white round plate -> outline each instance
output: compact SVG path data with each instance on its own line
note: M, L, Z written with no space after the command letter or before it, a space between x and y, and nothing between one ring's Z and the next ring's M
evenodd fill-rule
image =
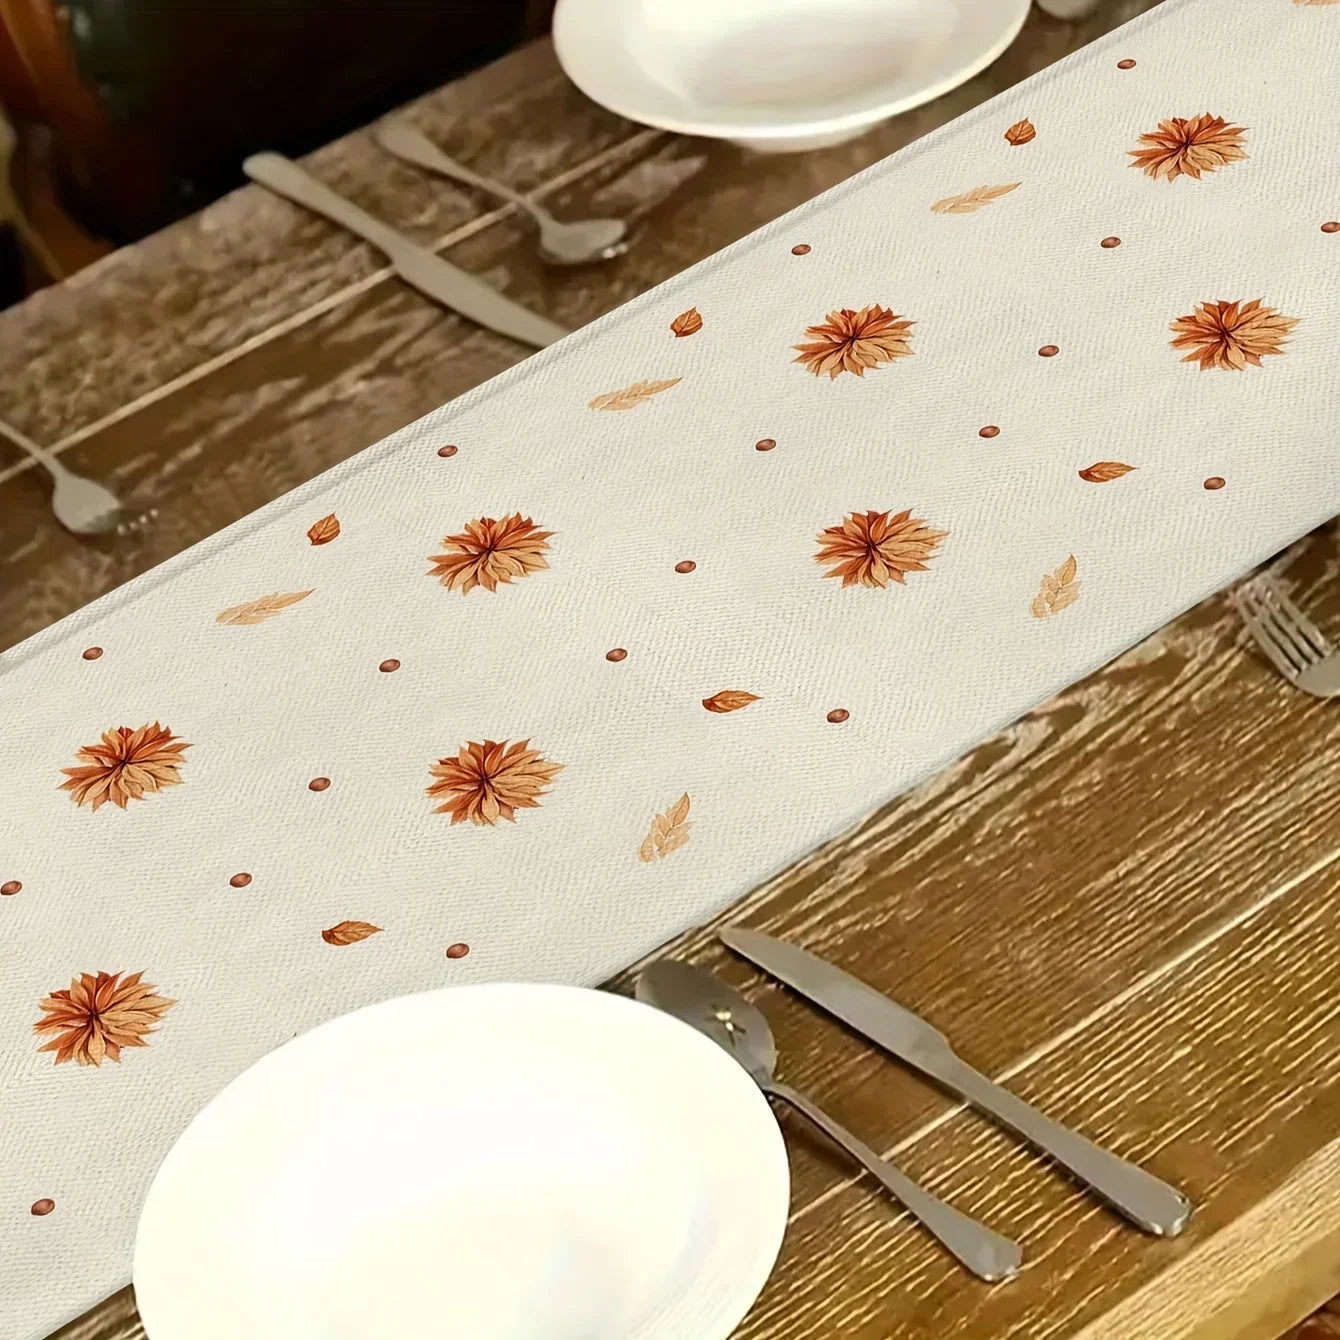
M403 1340L411 1336L495 1340L723 1340L741 1320L772 1268L787 1219L790 1177L780 1132L766 1101L740 1066L707 1038L666 1014L610 993L541 985L479 985L436 991L375 1005L327 1023L276 1050L244 1072L199 1113L163 1162L146 1198L135 1247L133 1284L149 1340Z
M762 150L813 147L847 138L892 115L931 100L972 77L1002 53L1017 34L1028 12L1029 0L558 0L552 26L558 61L571 80L594 101L633 120L679 132L732 139Z

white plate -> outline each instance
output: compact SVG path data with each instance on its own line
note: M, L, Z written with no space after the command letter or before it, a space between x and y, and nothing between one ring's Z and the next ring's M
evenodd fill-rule
M850 138L885 118L935 98L972 77L1007 49L1027 15L1029 0L558 0L552 27L557 57L568 77L594 101L630 119L679 132L731 139L756 149L777 151L816 147Z
M200 1112L167 1156L147 1196L135 1247L133 1283L149 1340L405 1340L724 1340L743 1317L773 1266L786 1223L790 1179L781 1134L766 1101L739 1065L702 1034L652 1008L608 993L541 985L480 985L404 997L341 1017L290 1042L249 1068Z

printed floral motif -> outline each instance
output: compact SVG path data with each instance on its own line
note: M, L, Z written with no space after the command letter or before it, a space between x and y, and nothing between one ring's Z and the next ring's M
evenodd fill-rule
M1029 119L1024 118L1010 126L1004 133L1004 137L1011 146L1020 146L1031 142L1036 136L1036 128Z
M976 187L966 192L938 200L931 205L931 212L943 214L964 214L976 212L984 206L1015 190L1022 183L1014 182L992 186L988 185Z
M703 328L703 320L696 307L692 307L676 317L671 323L670 329L677 338L681 338L693 335Z
M1259 298L1246 302L1208 302L1200 304L1193 313L1178 318L1169 325L1176 337L1169 342L1173 348L1188 350L1181 362L1198 362L1201 369L1243 370L1249 364L1260 368L1262 356L1283 354L1285 339L1298 323L1298 318L1284 316L1276 309L1264 306Z
M1031 606L1031 613L1035 618L1044 619L1060 612L1076 601L1079 594L1079 583L1076 579L1077 565L1073 554L1054 572L1043 576L1040 589Z
M441 759L430 767L430 773L437 779L426 788L428 795L443 802L436 808L435 813L450 813L452 825L468 820L476 825L495 826L499 818L514 822L516 808L539 808L539 798L547 793L545 788L563 765L547 761L524 740L514 743L486 740L482 743L471 742L462 747L456 757Z
M1137 468L1120 462L1110 461L1099 461L1090 466L1078 471L1079 477L1084 480L1091 483L1104 483L1117 479Z
M345 920L321 931L321 937L324 942L333 946L347 946L361 941L381 932L382 928L367 922L355 920Z
M76 755L81 765L61 769L68 779L58 788L70 791L77 806L89 805L94 812L108 801L124 810L129 802L180 783L179 769L183 761L182 752L190 746L156 721L133 730L123 726L104 732L100 742L79 748Z
M910 328L914 323L877 304L856 310L845 308L829 313L825 321L807 328L806 334L813 337L811 342L792 346L801 355L792 361L802 364L816 376L828 375L831 381L846 371L862 378L866 371L913 353L910 344Z
M660 394L678 384L682 379L677 377L660 381L639 381L623 389L598 396L588 403L588 407L595 410L624 411L634 409L653 396Z
M549 566L545 557L553 532L541 531L528 516L513 513L500 518L483 517L467 522L464 532L444 537L442 544L446 552L428 558L433 565L428 574L439 578L443 586L466 593L477 587L490 591Z
M890 581L905 585L905 574L924 570L948 532L935 529L906 510L894 514L872 511L850 513L840 525L825 528L817 537L820 547L815 557L818 563L829 566L826 577L841 577L843 587L858 585L879 588L887 587Z
M147 1046L144 1037L155 1030L165 1011L176 1002L156 994L157 987L142 981L142 972L129 973L83 973L72 979L70 987L53 991L39 1003L44 1016L32 1026L37 1035L54 1035L37 1051L54 1052L56 1065L73 1059L78 1065L99 1067L104 1059L120 1063L122 1048Z
M752 703L760 700L759 696L743 690L722 690L702 700L702 705L707 711L718 714L724 714L740 710Z
M650 830L639 847L639 860L649 863L661 859L688 843L692 825L688 818L691 803L688 794L684 793L666 812L655 815Z
M313 589L285 594L272 594L227 609L216 616L216 623L227 625L253 625L265 622L290 606L303 600L313 593Z
M1197 179L1230 163L1247 158L1242 138L1246 128L1228 124L1223 118L1206 113L1192 118L1176 117L1160 122L1157 130L1140 135L1141 148L1128 151L1134 161L1129 166L1140 168L1151 178L1171 181L1182 175Z

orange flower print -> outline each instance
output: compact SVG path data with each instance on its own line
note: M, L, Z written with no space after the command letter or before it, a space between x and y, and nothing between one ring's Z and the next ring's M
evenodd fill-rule
M1197 179L1226 165L1247 158L1241 139L1246 128L1228 124L1223 118L1206 113L1192 118L1176 117L1160 122L1157 131L1140 135L1141 148L1128 151L1134 160L1130 166L1142 169L1151 178L1171 181L1182 175Z
M443 802L434 812L451 814L452 825L468 820L477 825L495 826L499 817L515 823L515 810L522 808L537 808L547 785L563 765L544 760L538 752L529 748L529 739L513 743L487 740L482 743L470 742L461 748L457 756L441 759L429 768L434 780L426 789L428 795Z
M1169 326L1176 336L1170 342L1171 347L1188 351L1181 361L1199 363L1201 369L1244 370L1248 364L1261 367L1261 356L1283 354L1285 339L1298 323L1298 319L1282 315L1277 309L1263 306L1260 298L1246 302L1209 302L1200 304L1194 312L1176 319Z
M442 543L447 552L430 557L430 575L438 577L444 586L466 593L478 586L490 591L548 566L545 554L549 548L547 541L554 533L539 530L530 518L514 513L498 519L483 517L468 522L463 533L445 536Z
M875 303L856 311L847 307L830 313L824 322L807 328L806 335L813 337L812 342L793 346L801 355L793 362L802 364L816 376L828 375L831 381L846 371L862 378L867 370L912 354L909 331L914 323Z
M166 1010L176 1002L155 994L157 987L143 982L141 972L127 974L99 972L83 973L72 979L69 989L54 990L39 1004L44 1016L32 1026L37 1035L53 1035L38 1051L55 1053L56 1065L73 1059L78 1065L98 1067L105 1058L120 1063L122 1047L146 1047L145 1036L154 1031Z
M156 721L135 730L122 726L104 733L99 743L82 747L76 753L82 765L61 769L68 778L59 788L70 791L77 806L90 805L94 812L108 800L123 810L129 801L180 783L179 768L183 761L181 754L189 746Z
M817 536L820 547L814 558L831 569L824 576L841 578L843 587L858 585L883 588L891 581L904 585L906 572L926 571L926 564L948 532L936 530L904 510L892 516L886 511L853 512L839 525L826 528Z

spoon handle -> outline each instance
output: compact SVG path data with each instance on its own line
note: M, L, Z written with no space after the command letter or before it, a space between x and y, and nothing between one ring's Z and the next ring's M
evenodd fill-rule
M764 1091L792 1107L843 1148L891 1193L941 1244L975 1275L992 1282L1008 1279L1018 1272L1023 1258L1019 1244L999 1234L933 1196L872 1150L799 1092L786 1085L773 1082Z

